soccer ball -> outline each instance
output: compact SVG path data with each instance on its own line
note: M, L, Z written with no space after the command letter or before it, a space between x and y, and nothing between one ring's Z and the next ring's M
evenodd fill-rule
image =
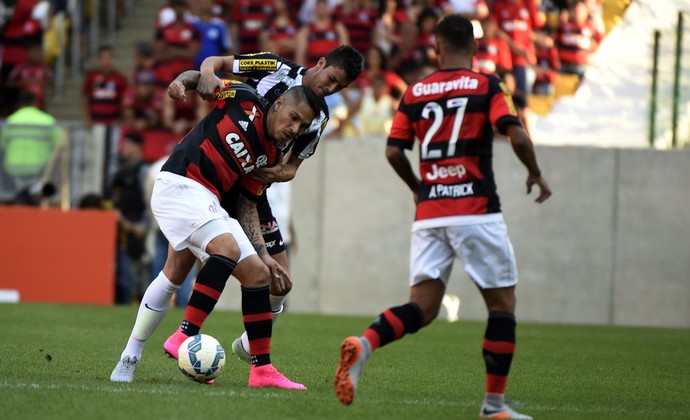
M191 380L204 383L217 377L225 363L225 351L218 341L212 336L204 334L197 334L186 339L181 345L178 352L178 365L181 372Z

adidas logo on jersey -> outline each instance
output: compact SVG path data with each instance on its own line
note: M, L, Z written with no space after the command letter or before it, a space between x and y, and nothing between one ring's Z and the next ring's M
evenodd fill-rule
M246 131L248 127L248 122L240 119L239 124L244 131Z
M252 106L252 109L250 110L244 110L245 113L248 117L250 122L253 122L255 117L261 117L261 115L259 111L256 106Z

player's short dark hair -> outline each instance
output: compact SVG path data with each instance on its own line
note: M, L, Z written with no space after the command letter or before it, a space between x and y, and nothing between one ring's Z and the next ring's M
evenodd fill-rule
M308 104L310 108L314 113L315 117L318 117L322 112L326 113L327 106L324 99L320 97L310 88L301 84L300 86L294 86L286 91L284 95L291 98L297 102L303 102Z
M349 81L351 82L357 79L362 72L364 67L364 59L361 53L350 45L342 45L327 53L325 56L326 63L325 67L332 66L340 68L344 70Z
M437 41L443 43L446 48L451 52L460 53L471 54L474 50L476 44L474 36L474 29L470 20L458 14L450 14L442 19L437 23L435 33Z

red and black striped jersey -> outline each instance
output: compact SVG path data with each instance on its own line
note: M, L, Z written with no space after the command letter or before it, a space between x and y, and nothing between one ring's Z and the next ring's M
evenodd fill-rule
M335 8L334 15L335 20L340 22L347 28L352 46L363 54L371 47L372 43L373 29L376 25L377 17L377 11L373 9L361 8L347 9L341 5Z
M166 26L156 30L155 39L158 44L162 46L182 49L196 45L197 47L201 45L202 35L198 28L189 22L185 22L180 25L174 22ZM173 77L177 76L181 73L195 67L195 63L193 58L184 58L180 56L168 59L165 64L169 69Z
M510 93L504 84L495 76L482 74L464 69L443 69L436 72L409 87L402 99L394 120L387 142L389 146L412 149L416 141L420 141L420 159L419 170L422 182L418 195L415 227L433 227L462 224L467 220L464 216L500 213L500 203L495 184L492 165L493 125L503 134L509 124L520 124Z
M271 41L293 40L297 32L297 25L292 21L287 22L285 25L280 25L274 21L271 21L266 29L266 31ZM281 48L279 43L277 44L277 48L274 52L289 61L294 61L294 49L290 48Z
M327 53L341 45L338 32L335 24L332 24L328 27L324 28L320 28L315 25L309 26L306 65L310 67L315 66L320 58L325 56Z
M217 100L209 114L186 135L175 148L162 169L197 181L222 200L223 195L229 192L233 186L241 182L245 190L254 195L262 195L264 185L250 177L244 177L253 170L262 167L275 165L280 157L280 152L275 141L269 137L266 119L269 105L252 87L240 82L224 80L226 89L222 92L217 93Z
M561 63L586 65L589 61L589 57L595 51L596 47L603 37L596 29L592 22L588 21L584 26L573 22L566 22L561 24L558 29L555 38L559 56Z
M514 66L523 66L534 62L534 44L532 40L532 31L542 26L535 6L532 0L526 1L526 0L515 2L507 0L496 0L491 7L491 15L495 18L500 29L504 31L513 41L517 45L524 48L528 57L513 52L512 57Z
M111 124L116 122L120 119L122 110L122 100L128 87L127 77L123 73L116 71L107 74L97 69L93 69L88 71L84 77L84 81L82 85L82 93L87 99L89 113L92 120L97 123Z
M273 4L272 0L237 0L233 2L232 23L238 26L239 47L239 51L242 53L254 52L259 50L259 36L272 16L273 12Z

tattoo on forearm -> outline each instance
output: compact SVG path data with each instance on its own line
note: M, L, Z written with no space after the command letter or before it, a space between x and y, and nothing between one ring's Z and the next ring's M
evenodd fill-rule
M200 72L193 70L189 70L180 74L177 78L178 81L183 84L183 85L187 91L196 89L200 76Z
M256 208L256 204L245 198L240 196L237 203L237 210L238 220L257 253L261 257L267 255L267 251L261 230L258 213Z

